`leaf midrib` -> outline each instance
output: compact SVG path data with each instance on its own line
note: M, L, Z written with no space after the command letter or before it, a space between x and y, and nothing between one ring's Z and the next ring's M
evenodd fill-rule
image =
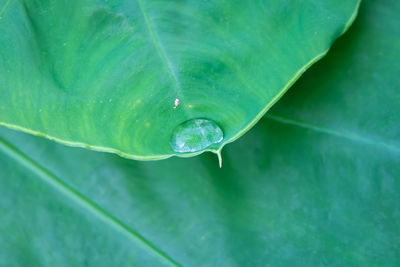
M173 65L167 56L164 48L153 28L153 26L148 16L143 3L142 0L137 0L140 11L143 17L144 22L149 35L153 45L156 50L159 57L163 65L166 70L175 90L176 97L182 101L183 99L183 94L180 82L177 76Z
M147 240L141 235L132 229L114 216L103 209L91 200L69 185L22 152L12 145L12 144L0 136L0 148L5 154L33 172L37 176L41 178L44 182L63 195L74 202L88 212L102 221L107 225L125 236L144 250L158 259L167 266L182 266L160 249Z

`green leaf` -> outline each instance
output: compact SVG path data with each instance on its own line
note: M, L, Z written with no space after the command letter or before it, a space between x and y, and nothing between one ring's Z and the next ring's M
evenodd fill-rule
M348 34L335 45L329 56L312 68L299 82L251 132L224 150L224 167L219 170L214 154L188 159L175 158L157 162L142 162L127 160L114 155L67 147L36 137L1 128L0 217L0 266L9 266L268 266L398 266L400 262L400 150L398 130L400 104L398 86L400 66L400 29L399 24L400 2L396 0L363 1L358 20Z
M308 73L288 92L286 97L271 109L267 117L291 124L296 124L319 131L326 132L370 145L378 146L393 152L399 152L400 144L400 116L398 112L400 108L400 23L395 13L400 11L400 1L393 0L377 1L369 0L365 5L363 15L358 23L353 26L352 32L347 35L336 45L334 53L328 54L326 60L322 61Z
M16 129L42 136L70 145L117 153L126 157L138 159L158 159L174 155L191 156L204 150L219 152L224 145L236 139L253 126L266 111L309 66L325 54L333 41L349 26L355 17L359 0L315 0L233 1L229 0L207 1L193 0L189 1L53 0L1 0L0 5L0 99L0 124ZM184 151L173 149L170 144L175 128L192 119L208 119L224 132L222 141L207 143L201 136L198 142ZM193 132L203 136L214 134Z

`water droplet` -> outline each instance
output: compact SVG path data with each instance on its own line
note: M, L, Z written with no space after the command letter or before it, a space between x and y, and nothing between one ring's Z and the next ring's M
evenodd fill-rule
M172 149L176 152L184 153L185 152L195 152L200 151L208 147L213 144L220 143L223 139L223 133L221 129L214 121L206 119L192 119L181 124L176 127L173 132L170 142Z

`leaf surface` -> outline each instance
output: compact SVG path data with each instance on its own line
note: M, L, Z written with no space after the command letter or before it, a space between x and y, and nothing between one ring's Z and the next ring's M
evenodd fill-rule
M0 95L0 124L59 141L65 144L112 152L135 159L156 159L178 154L186 157L205 150L217 151L247 131L302 73L310 65L325 54L331 44L354 20L359 0L320 0L228 1L192 1L50 0L3 0L0 4ZM206 119L217 124L223 134L223 140L217 139L210 143L201 138L187 141L194 146L186 150L172 148L170 143L180 143L172 139L177 128L192 119Z
M114 155L67 147L39 138L1 128L0 211L0 266L181 266L397 266L400 262L400 206L400 155L398 130L400 105L398 88L400 30L399 23L400 2L395 0L365 1L361 6L360 15L353 28L334 47L329 56L312 68L268 114L245 136L224 150L224 167L219 169L214 155L205 154L199 157L188 159L175 158L157 162L142 162L127 160Z

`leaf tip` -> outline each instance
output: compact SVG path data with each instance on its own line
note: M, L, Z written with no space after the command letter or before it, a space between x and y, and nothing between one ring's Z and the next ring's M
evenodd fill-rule
M218 150L216 154L217 154L218 159L219 163L219 167L222 168L222 159L221 150Z

